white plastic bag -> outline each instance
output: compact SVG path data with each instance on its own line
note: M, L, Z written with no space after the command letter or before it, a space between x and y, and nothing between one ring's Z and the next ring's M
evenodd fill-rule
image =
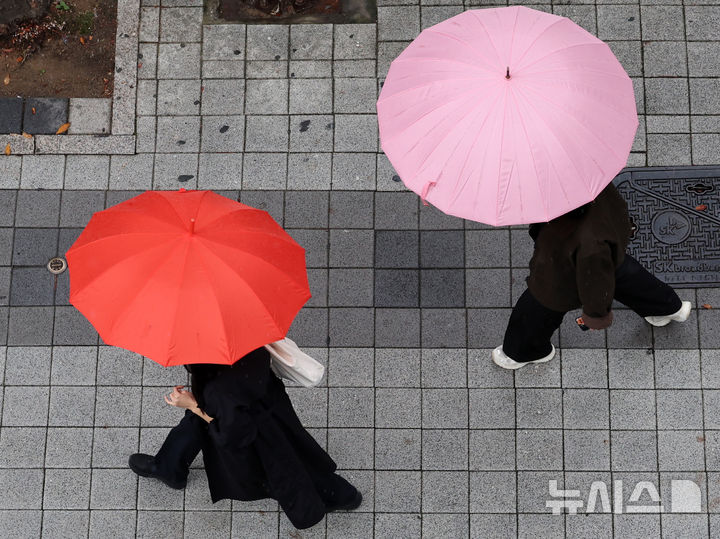
M319 384L323 378L325 369L323 365L305 353L298 347L294 341L288 338L265 345L271 356L271 367L277 376L294 381L305 387L313 387Z

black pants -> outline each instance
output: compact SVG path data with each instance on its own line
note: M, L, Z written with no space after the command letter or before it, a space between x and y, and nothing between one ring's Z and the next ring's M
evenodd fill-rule
M548 355L552 349L550 340L554 332L559 328L566 313L552 310L542 306L527 289L519 299L513 309L503 342L503 352L515 361L524 362L536 360ZM655 277L644 268L632 257L626 253L622 264L616 269L615 298L641 316L663 316L675 313L681 308L682 302L673 289Z
M178 425L172 428L155 457L158 473L177 482L181 482L187 479L192 462L199 453L208 434L202 419L190 411L186 411L185 415ZM317 470L310 466L308 471L318 494L329 510L347 504L354 499L357 490L348 481L335 473ZM274 498L271 492L267 492L267 498Z

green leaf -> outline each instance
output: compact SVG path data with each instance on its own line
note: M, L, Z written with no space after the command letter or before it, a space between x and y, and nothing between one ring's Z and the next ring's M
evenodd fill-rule
M66 4L64 0L58 0L57 4L59 8L64 9L62 10L69 11L70 9L70 8L67 3Z

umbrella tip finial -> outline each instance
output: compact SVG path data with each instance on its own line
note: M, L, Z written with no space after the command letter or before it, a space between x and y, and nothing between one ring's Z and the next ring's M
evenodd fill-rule
M195 223L195 219L193 218L191 218L190 221L190 234L194 234Z
M506 73L505 77L506 79L510 79L511 77L510 78L509 65L506 69Z

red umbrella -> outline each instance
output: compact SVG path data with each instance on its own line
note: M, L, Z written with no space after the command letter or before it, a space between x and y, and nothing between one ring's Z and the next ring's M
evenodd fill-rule
M70 276L70 302L88 318L106 343L135 351L166 366L194 363L232 363L253 349L283 338L299 310L310 297L305 264L305 251L267 213L233 201L209 191L181 191L177 192L149 191L94 215L83 232L67 253Z

